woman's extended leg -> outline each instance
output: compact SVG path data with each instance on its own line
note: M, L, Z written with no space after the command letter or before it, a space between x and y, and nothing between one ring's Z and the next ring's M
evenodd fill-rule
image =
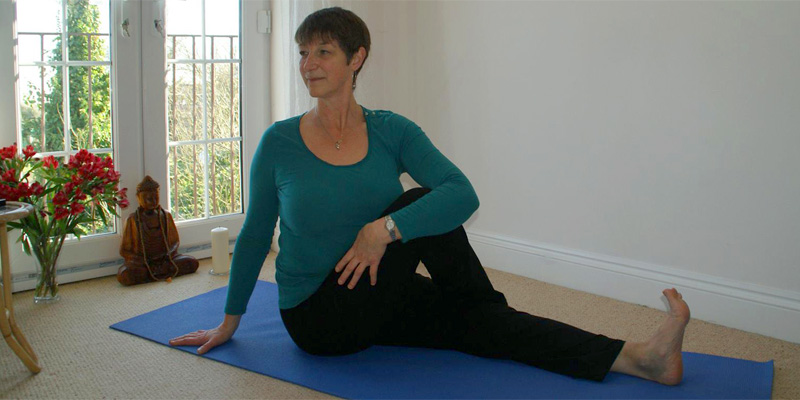
M382 344L398 344L427 347L450 348L485 357L511 359L567 375L601 381L609 370L625 373L673 385L681 380L682 368L680 348L684 329L689 317L688 308L675 291L665 291L671 306L670 316L652 339L644 343L627 343L591 333L553 320L538 317L509 308L502 294L494 290L468 241L463 226L444 234L409 241L403 251L417 254L431 274L433 281L417 276L410 281L402 307L394 320L403 323L391 323L383 331ZM386 213L393 212L393 207L402 207L427 193L428 189L415 189L406 193Z
M404 244L393 243L381 263L381 269L395 269L393 261L399 254L413 254L422 261L431 275L432 281L418 276L410 280L411 284L402 287L404 295L396 296L395 318L381 330L380 343L426 347L449 348L484 357L510 359L570 376L600 380L606 375L623 346L624 342L593 334L559 322L517 311L508 306L504 296L493 288L481 264L469 243L463 226L452 231L439 235L414 239ZM384 213L390 213L423 196L429 190L420 188L408 191ZM394 270L390 274L402 273Z

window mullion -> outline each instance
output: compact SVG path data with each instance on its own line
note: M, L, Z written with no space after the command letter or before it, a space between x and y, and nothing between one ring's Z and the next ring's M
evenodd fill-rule
M71 66L89 66L87 67L96 66L110 66L113 64L109 61L93 61L73 60L68 63L64 61L45 61L29 63L20 63L19 66L39 66L43 67L52 66L65 66L68 64Z
M192 145L221 143L233 142L242 141L242 137L223 137L219 138L204 140L200 139L196 140L171 141L167 143L169 146L188 145Z
M209 139L208 128L208 105L207 70L208 62L202 62L202 71L203 75L202 80L203 114L203 138L205 142ZM204 158L204 218L210 217L209 204L209 146L207 142L203 144ZM204 60L207 60L206 41L206 27L205 0L201 0L201 34L202 56Z
M68 33L67 24L67 10L68 4L67 0L62 0L62 5L61 12L62 17L61 30L62 69L62 95L63 123L64 149L68 155L71 150L70 119L70 107L69 94L70 90L69 83ZM46 150L45 146L42 150Z

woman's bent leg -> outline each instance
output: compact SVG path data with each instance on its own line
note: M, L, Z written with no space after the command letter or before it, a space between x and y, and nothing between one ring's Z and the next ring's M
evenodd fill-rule
M411 297L406 295L414 277L420 259L413 247L396 242L389 245L381 261L376 286L370 285L369 274L365 273L353 289L338 284L339 273L332 270L322 284L311 297L292 309L281 310L281 316L289 334L297 345L306 352L317 355L342 355L361 351L376 343L380 328L395 319L393 311L407 308L407 302ZM413 190L402 194L386 211L392 212L411 203L421 196L419 191Z
M375 330L370 310L363 305L369 304L371 296L369 284L365 285L361 282L352 290L337 284L338 274L330 274L316 292L309 298L294 308L280 310L281 317L288 332L297 346L310 354L328 356L351 354L368 348L374 340Z
M397 242L391 244L387 249L387 253L392 246L408 248L402 251L410 253L422 261L431 276L433 283L441 289L447 297L454 301L465 303L476 301L486 301L506 304L506 300L502 293L495 291L476 255L468 243L464 227L460 226L452 231L443 234L413 239L404 244ZM384 211L382 217L409 205L431 191L426 188L415 188L406 192ZM404 275L403 279L410 279L409 271L396 271Z

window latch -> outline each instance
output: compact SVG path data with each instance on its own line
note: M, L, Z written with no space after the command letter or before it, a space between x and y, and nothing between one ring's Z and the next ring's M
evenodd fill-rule
M122 31L122 35L125 37L129 37L131 36L129 30L130 23L128 18L125 18L121 25Z

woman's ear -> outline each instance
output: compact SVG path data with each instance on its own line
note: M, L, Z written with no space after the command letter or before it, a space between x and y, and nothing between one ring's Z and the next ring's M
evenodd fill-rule
M356 53L354 53L351 63L351 64L354 68L354 70L358 70L363 64L364 61L366 57L366 51L364 47L360 47Z

